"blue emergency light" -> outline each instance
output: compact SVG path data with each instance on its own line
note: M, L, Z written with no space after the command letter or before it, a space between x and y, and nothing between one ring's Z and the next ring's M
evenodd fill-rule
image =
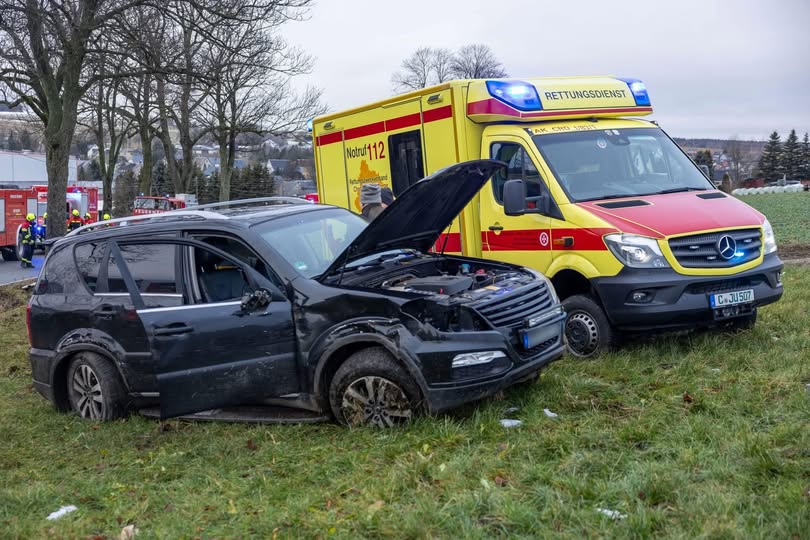
M513 81L491 80L486 82L486 86L490 95L509 106L521 111L539 111L543 109L537 90L533 85L522 81Z
M313 130L313 121L312 119L308 119L306 123L306 128L307 132L312 132Z
M618 78L627 84L635 100L637 106L650 106L651 104L647 91L645 83L640 80L631 78Z

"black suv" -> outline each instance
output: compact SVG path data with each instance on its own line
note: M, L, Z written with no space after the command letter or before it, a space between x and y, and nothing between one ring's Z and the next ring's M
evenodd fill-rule
M57 241L50 250L29 305L30 358L35 388L61 410L73 410L86 418L108 420L159 402L161 418L238 406L287 406L353 425L370 424L386 426L405 421L418 411L437 412L475 400L529 377L563 354L564 314L548 280L537 272L516 266L430 252L440 234L503 162L477 161L451 166L411 186L371 225L346 209L279 198L227 203L85 226Z

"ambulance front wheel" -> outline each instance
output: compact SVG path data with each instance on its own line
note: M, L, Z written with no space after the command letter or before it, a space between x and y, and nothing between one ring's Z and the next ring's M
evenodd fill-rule
M575 295L564 299L563 305L567 314L565 329L565 333L568 349L571 354L580 358L590 358L613 349L617 338L616 332L611 326L603 309L595 299L589 295Z

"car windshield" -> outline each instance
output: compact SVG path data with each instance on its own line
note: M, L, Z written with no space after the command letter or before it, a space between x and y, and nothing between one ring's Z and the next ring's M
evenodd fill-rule
M572 202L659 194L683 191L714 189L711 183L670 138L657 128L631 128L559 133L533 136L534 142Z
M346 210L337 208L302 213L264 222L254 227L266 242L279 252L299 273L308 278L312 278L323 273L360 233L368 224L363 218Z

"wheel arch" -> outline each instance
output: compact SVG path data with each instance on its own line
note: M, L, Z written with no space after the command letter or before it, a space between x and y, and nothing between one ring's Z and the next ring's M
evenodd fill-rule
M382 348L386 350L394 361L403 367L419 388L422 399L427 395L427 384L416 363L405 351L390 339L385 336L378 334L361 333L361 334L346 336L337 340L322 352L314 373L314 395L324 403L328 404L329 387L334 376L342 364L355 353L368 348Z
M67 387L67 374L73 359L82 353L89 352L97 354L114 367L125 390L129 393L129 387L128 382L121 372L121 368L113 353L101 346L85 343L86 344L68 346L60 349L55 358L51 370L51 377L54 403L58 410L62 411L66 411L70 409Z

